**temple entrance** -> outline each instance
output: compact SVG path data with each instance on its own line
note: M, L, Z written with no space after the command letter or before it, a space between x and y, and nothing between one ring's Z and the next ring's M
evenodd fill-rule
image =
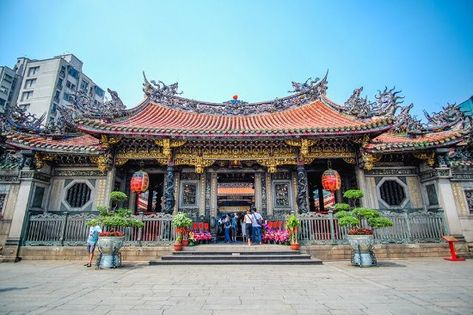
M136 199L135 212L144 212L145 214L149 214L158 212L162 212L164 208L163 192L164 180L164 174L156 173L158 174L149 174L149 187L147 191L140 194L138 198Z
M246 212L255 203L254 173L242 172L233 172L231 173L221 173L218 175L217 198L217 216L218 220L217 237L217 241L238 242L245 240L245 230L243 224L243 218ZM227 237L225 238L225 228L229 229Z

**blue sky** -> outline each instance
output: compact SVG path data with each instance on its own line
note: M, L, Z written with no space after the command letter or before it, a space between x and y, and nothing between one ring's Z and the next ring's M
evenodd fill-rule
M414 102L414 114L421 115L422 110L437 111L448 102L460 102L473 95L473 1L420 1L241 1L102 1L92 0L48 1L0 0L0 11L2 47L0 51L0 64L13 66L17 57L46 58L71 51L83 61L85 73L104 88L109 87L117 91L128 107L134 107L142 98L142 70L146 71L148 78L170 83L178 81L185 97L210 101L227 101L236 93L244 101L262 101L286 95L292 81L304 81L309 77L323 76L326 70L330 68L328 97L342 104L358 86L364 86L364 92L371 100L378 89L394 86L403 91L406 103Z

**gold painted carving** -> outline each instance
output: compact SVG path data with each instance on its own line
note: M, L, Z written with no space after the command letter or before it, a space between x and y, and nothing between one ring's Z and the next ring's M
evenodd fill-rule
M369 143L370 139L369 135L363 135L362 137L354 139L353 142L354 142L361 145L363 147Z
M354 165L356 164L356 160L355 157L346 157L348 158L343 158L343 159L346 163Z
M100 141L102 145L106 148L109 148L114 145L120 142L120 138L110 137L107 135L101 135L101 139Z
M43 166L44 168L44 162L47 161L53 161L55 157L53 155L45 154L37 152L34 156L35 164L36 169L41 169Z
M167 165L168 158L162 153L160 151L156 150L157 151L145 151L131 152L133 151L127 152L122 152L117 154L115 160L115 165L119 166L123 165L129 160L148 160L152 159L156 160L159 164L166 165Z
M91 162L97 165L97 168L103 173L105 173L108 169L109 159L109 155L105 154L106 155L92 156L90 158Z
M372 170L376 162L378 162L381 158L381 156L377 156L373 154L365 152L363 152L362 155L362 159L364 163L364 169L368 170L368 171Z
M297 163L297 158L294 156L289 158L271 157L267 159L258 159L257 162L258 163L262 165L267 167L269 173L276 173L277 171L277 166L284 165L296 165Z
M191 165L195 166L195 172L198 174L202 174L204 171L205 167L208 167L214 164L214 160L205 159L201 156L191 155L177 155L174 161L174 165Z
M172 159L172 149L175 148L182 146L188 141L184 140L180 140L164 139L158 139L154 141L156 145L162 147L163 153L168 159Z
M284 141L290 146L298 147L300 148L300 152L303 158L304 157L308 155L310 151L310 147L314 145L316 142L315 140L309 139L300 139L296 140L291 139Z
M425 152L421 153L415 153L413 154L415 158L422 160L424 160L428 166L433 167L435 163L435 152Z

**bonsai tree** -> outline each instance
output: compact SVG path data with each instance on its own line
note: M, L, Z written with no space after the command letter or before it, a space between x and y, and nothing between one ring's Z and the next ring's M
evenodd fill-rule
M386 217L382 216L378 210L361 207L356 207L360 198L363 197L363 191L356 189L351 189L344 192L344 197L348 199L350 204L342 203L336 203L335 208L336 212L335 216L338 220L338 224L341 226L345 226L349 228L348 235L369 235L373 234L373 229L378 228L388 227L393 225L392 221ZM364 219L370 228L362 228L361 224Z
M293 244L298 244L297 235L297 228L301 225L300 221L295 214L291 214L288 218L287 221L286 226L287 224L287 228L290 232L290 243Z
M111 205L112 203L112 208L106 207L105 206L97 207L99 214L98 216L86 222L86 226L93 226L98 225L103 226L105 230L109 232L110 236L120 236L124 234L122 231L116 231L121 228L128 227L134 227L139 228L144 226L144 223L132 217L132 211L126 208L118 208L120 204L128 198L126 194L122 192L117 191L113 191L110 195Z
M193 221L186 214L182 212L178 212L177 214L173 216L172 223L172 224L176 229L177 238L176 236L176 243L178 240L182 241L183 235L186 231L192 224Z

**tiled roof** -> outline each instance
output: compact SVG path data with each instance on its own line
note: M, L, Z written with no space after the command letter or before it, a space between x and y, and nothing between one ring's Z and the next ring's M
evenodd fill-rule
M357 133L369 133L375 131L382 131L388 129L393 122L391 118L380 118L364 121L357 120L350 116L342 114L318 100L306 105L275 113L269 113L243 116L235 115L226 115L204 114L174 109L154 103L148 103L128 117L108 123L98 119L82 119L77 122L77 128L85 132L100 134L114 134L147 136L218 137L232 136L245 137L261 137L277 135L281 136L304 135L347 135Z
M365 145L364 149L371 152L395 152L425 149L436 147L445 147L462 141L462 134L457 130L450 131L446 131L433 133L413 138L405 135L390 133L390 132L382 134L372 140L369 144Z
M31 149L46 152L69 153L97 154L103 151L104 149L99 140L89 135L78 135L60 139L56 139L39 135L19 133L11 133L7 135L7 144L22 149Z

